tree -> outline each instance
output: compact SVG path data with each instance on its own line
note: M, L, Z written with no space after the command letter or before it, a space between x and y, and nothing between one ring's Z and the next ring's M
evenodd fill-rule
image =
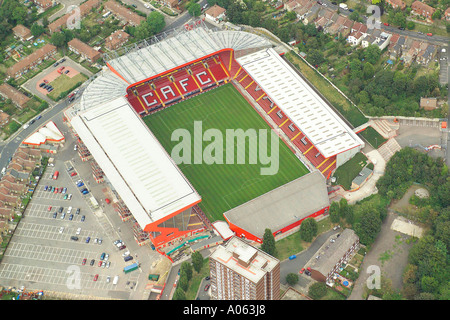
M180 278L184 273L186 276L189 282L192 277L193 271L192 264L186 261L182 263L180 267Z
M314 49L309 51L308 58L309 62L314 65L318 65L324 62L325 60L324 56L323 51L317 50L318 49Z
M150 33L153 35L157 34L163 30L166 25L164 18L164 15L159 12L155 10L150 13L147 18L147 22Z
M57 47L62 47L64 46L66 42L65 41L65 37L63 33L61 32L54 32L51 37L50 42Z
M270 229L266 228L263 237L263 242L261 246L261 250L262 250L273 257L276 253L276 246L274 237L272 232Z
M32 35L36 38L38 37L45 32L45 28L37 23L34 23L31 27L31 29L30 30Z
M373 66L370 62L366 62L364 65L363 70L363 76L365 80L367 80L373 78L375 71Z
M433 20L437 20L441 19L442 15L442 13L440 9L438 9L432 14L432 18Z
M364 51L364 56L366 60L367 61L374 65L377 62L381 55L381 51L378 45L377 45L371 44L373 45L369 45Z
M307 242L311 242L313 238L317 235L317 229L318 231L317 222L312 218L308 218L304 220L300 226L300 238L305 241Z
M415 23L412 21L407 21L406 26L408 30L413 30L415 27Z
M329 211L330 219L332 223L339 223L340 221L339 206L338 202L332 202L330 206Z
M179 287L178 286L174 293L173 298L173 300L187 300L186 297L185 292Z
M356 223L355 230L356 233L360 239L360 242L365 245L370 245L375 241L376 237L381 229L381 221L379 213L372 209L370 209L365 212L360 219L360 221Z
M295 12L294 11L290 11L285 14L287 15L285 15L288 20L292 21L296 20L297 16Z
M354 11L349 15L349 19L354 21L358 21L360 20L360 16L358 12L357 11Z
M185 292L187 291L189 282L187 278L186 274L183 274L182 276L181 274L178 283L178 287L179 287Z
M201 12L201 7L199 3L193 3L191 2L188 7L188 11L191 16L196 17L200 16Z
M27 16L27 12L25 8L21 6L16 6L12 13L12 18L16 25L19 24L24 24Z
M289 273L286 277L286 281L289 285L293 286L294 285L298 282L299 278L297 274L295 273Z
M317 300L318 300L325 296L327 292L326 284L323 282L315 282L315 283L311 285L309 289L308 294L312 299Z
M191 257L192 261L192 263L194 270L198 273L200 272L203 265L203 257L199 251L197 251L193 253Z

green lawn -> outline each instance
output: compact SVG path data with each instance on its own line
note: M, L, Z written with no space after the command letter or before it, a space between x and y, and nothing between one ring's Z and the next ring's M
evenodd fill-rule
M256 164L249 164L249 142L254 140L246 139L245 148L245 164L237 164L237 144L234 142L234 159L233 164L208 164L204 163L196 164L191 160L192 164L180 163L179 167L187 178L202 197L201 208L212 221L223 220L223 213L237 206L257 197L308 173L308 171L292 152L278 137L279 151L279 169L277 173L272 175L261 175L260 168L269 168L271 164L262 164L258 156ZM181 142L171 140L171 136L174 130L182 128L187 130L194 136L194 121L202 121L202 133L209 129L217 129L222 133L223 141L222 147L223 155L220 159L226 159L226 129L241 129L245 131L249 129L272 129L231 84L228 84L187 100L144 118L146 123L169 154ZM267 154L272 155L271 149L270 134L268 134L267 149ZM202 150L210 146L211 142L202 142ZM191 158L195 158L193 140L191 146Z
M382 137L375 129L369 126L362 132L359 134L361 135L376 149L385 142L388 140Z
M62 74L50 83L54 88L55 89L48 94L48 95L52 100L57 101L60 99L60 95L65 92L67 93L72 90L74 90L80 82L82 83L89 78L85 75L81 73L80 73L75 76L71 78L68 76L64 74Z
M365 155L359 152L351 159L337 169L334 174L334 177L336 177L336 183L334 184L340 185L346 190L350 189L353 180L359 173L364 167L367 163L367 159Z

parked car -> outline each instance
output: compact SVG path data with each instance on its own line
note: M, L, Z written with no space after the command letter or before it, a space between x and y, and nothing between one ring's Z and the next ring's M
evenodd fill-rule
M71 175L72 177L77 175L77 171L76 173L75 171L71 173Z
M74 241L78 241L78 237L74 236L73 237L72 235L70 239Z
M89 235L86 239L86 243L89 243L90 241L90 237Z
M52 65L55 67L59 65L59 62L56 62L56 63Z
M67 70L63 73L67 74L71 71L69 70Z
M90 263L90 266L93 266L95 262L95 259L92 259Z
M70 213L69 220L70 221L74 220L73 219L73 216L75 215L71 214Z
M87 260L85 257L82 261L82 265L85 265Z
M67 59L63 58L58 62L61 63L62 63L66 61L66 60Z
M405 30L405 28L404 27L400 27L397 29L401 30Z
M62 219L64 219L66 214L67 213L62 213L61 218Z
M64 196L64 200L67 200L68 196L68 194L65 194Z
M53 218L57 218L57 212L54 212L53 217Z
M67 191L67 189L65 186L62 190L62 192L64 195Z
M208 290L210 286L210 284L207 284L204 289L204 291L208 291Z
M52 207L51 204L48 208L48 211L51 211Z
M303 268L298 272L301 274L303 274L305 270L305 268Z
M109 262L111 261L107 261L106 266L106 268L109 268L111 263Z
M76 214L79 215L80 213L80 209L79 207L76 211Z
M52 88L50 88L49 87L48 92L50 92L54 90L53 86Z
M41 83L40 83L39 87L41 87L41 88L45 86L45 83L43 82Z
M59 208L59 213L62 213L64 208L62 207Z
M119 247L119 250L122 250L126 248L126 247L127 246L123 245Z
M388 25L390 24L385 22L384 25L386 26L390 26Z
M63 233L64 229L64 227L60 227L59 232L60 234Z
M102 265L102 261L99 261L98 266L99 267L103 266Z
M48 190L48 186L45 186L44 189L44 191L47 191Z
M427 33L427 36L432 36L434 34L431 33Z
M93 281L97 281L99 275L97 273L94 277Z
M50 83L49 82L49 81L45 79L42 81L46 84Z
M80 187L84 185L85 184L81 181L80 181L77 183L77 187Z
M72 194L68 194L68 196L67 200L71 200L72 196Z
M81 219L81 222L84 222L85 220L85 215L83 215Z
M82 194L88 194L89 192L86 188L82 190Z
M81 232L81 227L79 227L76 232L76 233L78 236Z

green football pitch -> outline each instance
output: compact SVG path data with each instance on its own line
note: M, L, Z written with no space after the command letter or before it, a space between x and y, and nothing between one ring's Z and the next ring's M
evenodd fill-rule
M154 114L147 116L143 120L169 154L173 156L173 151L177 150L176 155L184 155L179 149L180 143L185 141L181 138L171 141L172 133L179 128L190 134L192 160L177 164L179 168L201 196L203 200L199 205L211 221L224 220L223 213L233 208L272 190L308 173L308 170L280 138L276 137L279 146L278 157L278 170L276 174L268 175L261 175L261 168L267 168L272 165L258 157L256 163L252 164L249 160L250 138L245 139L245 159L244 164L239 164L237 158L238 143L234 143L234 160L231 165L226 163L226 131L240 129L245 132L250 129L255 129L257 133L261 129L266 129L267 135L266 144L268 157L272 155L270 127L262 118L231 84L227 84L172 106ZM218 129L222 133L223 141L223 164L214 163L210 165L204 162L195 165L194 138L194 125L196 121L201 121L202 134L209 129ZM215 139L202 141L201 156L216 139ZM212 156L218 153L211 152ZM199 152L197 147L197 157Z

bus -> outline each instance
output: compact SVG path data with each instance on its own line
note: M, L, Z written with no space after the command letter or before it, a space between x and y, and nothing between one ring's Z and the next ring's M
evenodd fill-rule
M148 279L149 280L158 281L160 276L159 274L149 274Z
M139 265L138 263L134 263L125 267L124 268L123 270L125 274L126 274L133 271L138 269Z
M55 173L53 175L53 180L57 180L57 179L59 175L59 171L55 171Z

